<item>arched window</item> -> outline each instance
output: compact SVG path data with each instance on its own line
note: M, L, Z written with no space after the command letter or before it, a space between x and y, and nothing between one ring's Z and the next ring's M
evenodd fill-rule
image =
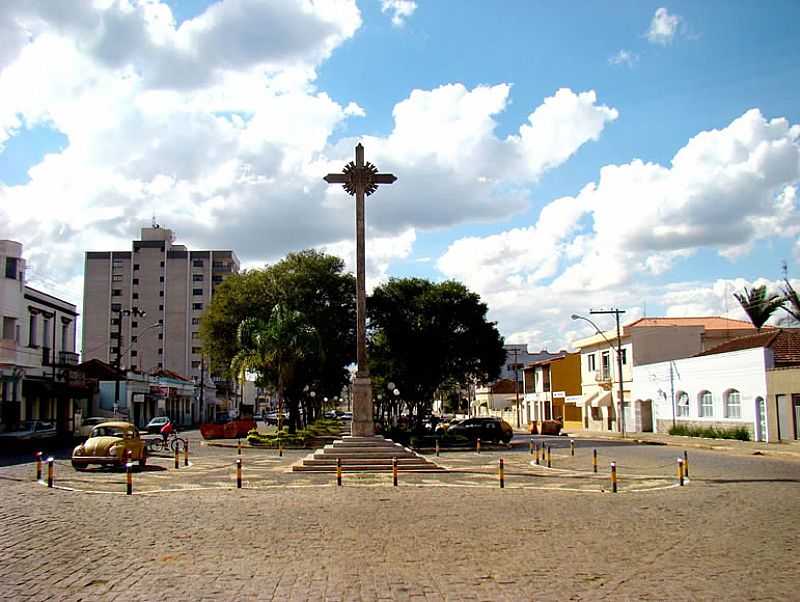
M713 417L713 401L711 392L705 390L700 393L698 397L698 402L699 410L698 415L701 417Z
M680 390L676 395L677 413L677 417L689 417L689 397L687 393Z
M724 396L724 414L725 418L737 419L741 418L741 413L740 392L735 389L729 389Z

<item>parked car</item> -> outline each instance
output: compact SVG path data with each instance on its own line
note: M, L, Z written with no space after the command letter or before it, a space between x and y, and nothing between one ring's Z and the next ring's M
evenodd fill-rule
M137 461L142 468L146 463L146 456L145 441L140 437L140 433L133 424L125 422L106 422L94 427L88 439L83 443L75 447L72 454L72 465L77 470L82 470L91 464L108 464L122 467L128 460L128 451L132 461Z
M82 420L82 421L75 431L75 436L82 438L88 437L92 431L94 427L110 420L108 417L89 417Z
M0 441L8 443L15 442L38 440L54 438L57 434L55 422L32 420L20 422L14 430L4 432L0 434Z
M166 416L158 416L160 417L155 417L149 421L145 428L148 434L159 434L161 430L166 424L170 422L170 418Z
M278 418L279 412L272 412L268 412L265 417L265 422L270 425L278 425ZM284 424L288 419L288 414L283 411L281 420Z
M509 443L513 436L513 429L508 423L500 419L491 417L482 417L478 418L470 418L462 421L457 424L451 424L446 431L448 435L457 435L466 437L474 441L479 438L483 441Z

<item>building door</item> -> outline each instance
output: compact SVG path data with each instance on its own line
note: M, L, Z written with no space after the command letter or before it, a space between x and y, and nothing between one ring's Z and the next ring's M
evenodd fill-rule
M800 427L800 394L792 394L793 415L794 429L794 439L800 439L800 435L798 433L798 427Z
M640 402L640 428L642 432L653 432L652 400L648 399Z
M761 397L757 397L755 401L756 405L756 440L761 441L766 441L767 437L766 410L766 405L765 400Z

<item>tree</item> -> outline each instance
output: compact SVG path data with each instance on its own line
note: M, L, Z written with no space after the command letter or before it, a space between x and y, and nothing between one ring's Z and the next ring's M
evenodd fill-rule
M298 366L305 357L314 354L319 355L321 346L315 329L307 323L306 319L300 312L287 309L283 304L276 304L272 310L269 321L265 322L259 318L247 318L241 322L237 332L237 342L240 349L232 360L231 367L235 374L243 370L259 373L263 380L275 385L278 401L278 425L280 430L284 401L284 393L287 386L295 383Z
M385 392L387 382L394 382L404 403L409 405L419 424L424 413L428 409L437 390L450 388L453 383L485 382L497 378L505 358L502 338L493 323L486 320L487 307L476 294L454 281L435 283L419 278L392 279L374 291L367 304L370 334L370 368L376 382L376 391Z
M765 285L758 287L754 287L749 290L746 286L741 293L734 293L735 298L737 299L758 331L769 319L776 310L783 307L786 300L777 293L767 294L767 287Z
M240 349L237 340L239 325L248 318L260 319L264 323L269 321L274 307L280 303L287 311L300 311L308 325L316 331L321 346L318 350L307 350L296 366L296 378L284 383L284 397L289 409L290 429L297 426L299 402L309 396L303 389L307 386L316 392L315 402L309 404L310 418L318 414L322 398L337 396L350 377L346 368L355 360L355 280L352 274L345 274L342 259L313 250L290 254L282 260L263 269L249 270L226 278L216 289L212 300L202 318L200 330L205 352L209 358L212 372L229 377L233 376L231 362Z
M782 309L789 314L794 321L800 322L800 298L788 279L784 281L785 283L783 291L786 304L782 305Z

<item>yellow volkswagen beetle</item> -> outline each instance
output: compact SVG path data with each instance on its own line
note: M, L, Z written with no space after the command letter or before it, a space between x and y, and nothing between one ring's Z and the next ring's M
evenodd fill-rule
M72 465L77 470L82 470L91 464L109 464L123 467L128 460L128 450L132 461L138 461L140 467L144 467L146 463L146 446L136 427L132 423L115 421L102 423L93 428L89 437L85 442L74 448L72 455Z

